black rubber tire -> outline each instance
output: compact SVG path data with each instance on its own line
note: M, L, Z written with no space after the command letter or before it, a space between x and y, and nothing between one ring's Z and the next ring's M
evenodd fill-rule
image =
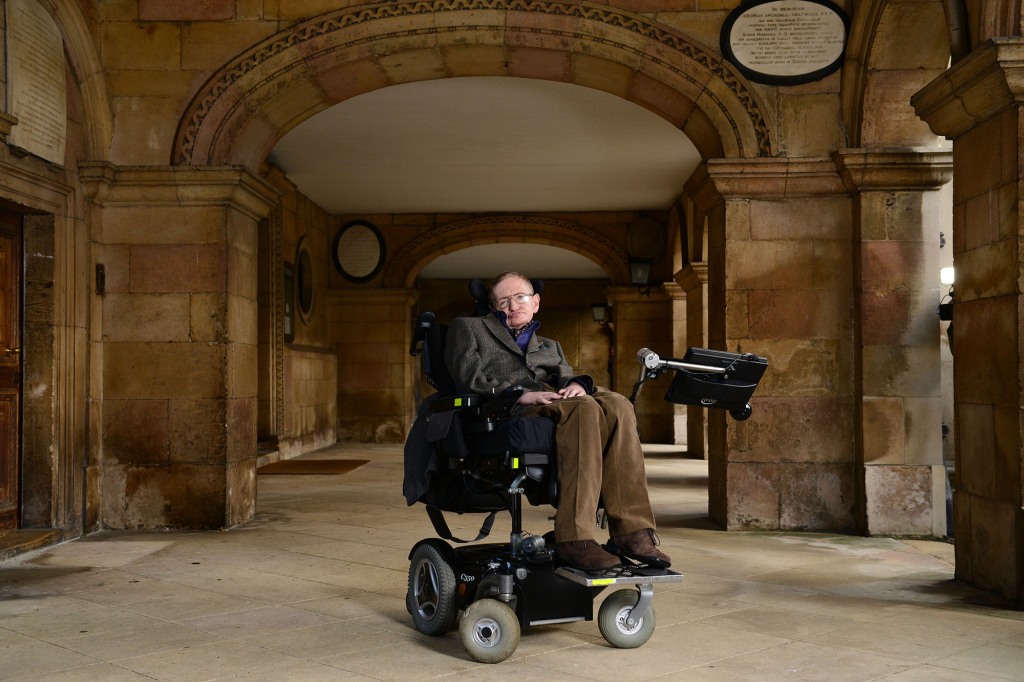
M474 660L484 663L498 663L507 659L514 653L519 644L521 633L520 625L514 610L505 603L493 599L485 598L472 603L464 612L459 628L460 638L466 651Z
M601 605L598 615L599 630L608 643L617 648L636 648L647 642L653 634L656 624L653 605L649 606L647 611L637 624L631 626L627 622L627 618L640 597L636 590L623 589L610 594Z
M419 546L411 556L406 604L418 632L429 635L438 636L445 634L453 629L458 615L457 595L456 594L457 584L454 570L444 555L435 547L428 544Z

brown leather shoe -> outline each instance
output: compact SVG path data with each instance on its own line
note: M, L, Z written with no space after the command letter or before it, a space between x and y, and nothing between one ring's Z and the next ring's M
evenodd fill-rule
M671 564L670 558L656 547L659 542L653 529L648 528L620 536L613 536L610 541L605 547L608 552L657 568L668 568Z
M598 571L616 567L622 564L620 559L616 556L607 552L595 540L584 540L580 541L563 542L555 544L558 557L562 562L572 567L587 571Z

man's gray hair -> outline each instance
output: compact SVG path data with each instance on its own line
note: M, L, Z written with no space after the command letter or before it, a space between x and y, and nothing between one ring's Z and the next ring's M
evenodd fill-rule
M513 271L508 271L498 275L492 280L490 282L488 286L489 297L492 303L494 302L493 290L500 283L508 279L517 278L525 282L529 289L531 295L535 294L531 280L520 273Z

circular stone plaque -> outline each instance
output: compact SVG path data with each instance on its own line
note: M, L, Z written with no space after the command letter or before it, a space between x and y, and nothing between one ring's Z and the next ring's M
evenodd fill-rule
M385 246L382 236L375 226L367 222L358 220L347 223L340 228L334 240L333 249L333 260L338 271L347 279L353 282L365 282L373 278L379 271L385 261Z
M788 85L815 81L837 70L842 64L850 19L840 8L825 0L749 0L733 10L727 18L721 31L720 46L724 56L752 81L772 85Z

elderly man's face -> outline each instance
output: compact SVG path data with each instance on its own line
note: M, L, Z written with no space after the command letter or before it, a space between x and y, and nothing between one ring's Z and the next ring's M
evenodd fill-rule
M520 328L530 323L539 308L539 294L532 294L532 287L528 281L520 278L510 277L497 284L492 291L492 295L495 307L506 313L508 326L514 329ZM529 299L523 303L516 299L523 294L529 295Z

